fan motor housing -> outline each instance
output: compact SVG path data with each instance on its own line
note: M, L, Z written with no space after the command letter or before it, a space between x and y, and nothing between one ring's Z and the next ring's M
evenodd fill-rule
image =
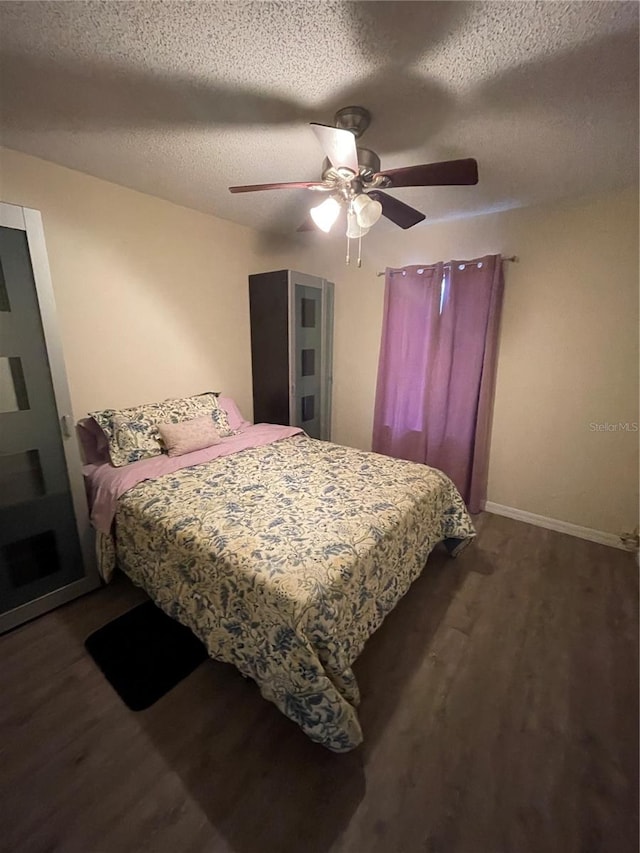
M380 171L380 158L375 152L369 149L357 147L357 151L360 174L366 177L369 173L373 174ZM326 180L334 168L328 158L324 159L322 167L322 179Z
M371 121L371 116L368 110L360 106L348 106L337 111L334 118L336 127L349 130L358 138L364 133L369 126Z

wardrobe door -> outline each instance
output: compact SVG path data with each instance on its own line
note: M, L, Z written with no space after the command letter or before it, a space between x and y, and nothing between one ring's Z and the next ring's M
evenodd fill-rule
M314 438L322 438L322 398L323 326L322 322L323 298L322 281L291 271L290 309L292 316L292 327L293 333L290 337L290 367L292 382L292 392L290 424L302 427L308 435Z
M76 511L76 503L83 512L83 496L73 496L52 377L52 371L34 273L27 228L0 226L0 630L5 630L97 585L97 576L85 567ZM19 226L20 214L35 212L13 207L12 214ZM14 206L0 205L0 223L7 220L6 212ZM49 326L54 321L52 300L46 307ZM71 432L70 416L65 428ZM35 249L44 251L43 241ZM59 360L60 352L50 354ZM39 216L31 221L38 226Z
M249 275L249 286L254 423L288 424L290 416L289 338L288 329L289 320L288 301L288 270Z
M333 372L333 328L334 306L334 283L324 280L323 285L323 350L322 383L323 388L321 420L321 437L330 441L331 434L332 404Z

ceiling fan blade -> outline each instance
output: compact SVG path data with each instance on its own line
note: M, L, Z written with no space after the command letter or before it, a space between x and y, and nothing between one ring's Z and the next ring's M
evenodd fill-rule
M315 123L310 124L326 155L334 168L346 167L358 175L359 169L355 135L350 130Z
M472 158L463 159L399 168L383 171L377 174L391 179L390 188L418 186L437 186L474 185L478 183L478 170L477 161Z
M379 202L382 206L382 215L394 222L398 226L405 230L425 220L426 216L421 212L399 200L381 191L376 190L368 193L368 196Z
M279 189L326 189L325 184L317 182L287 182L252 185L237 186L229 187L230 193L238 193L259 191Z

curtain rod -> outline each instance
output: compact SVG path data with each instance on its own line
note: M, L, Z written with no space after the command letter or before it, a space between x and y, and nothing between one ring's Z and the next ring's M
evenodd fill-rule
M507 257L503 257L502 260L504 262L508 262L519 263L519 257L515 255ZM376 273L377 278L386 275L386 271L380 271ZM399 272L403 268L391 268L391 272ZM451 262L443 264L445 268L450 266ZM436 266L434 265L425 265L426 270L431 266ZM468 262L462 262L465 263L470 263Z

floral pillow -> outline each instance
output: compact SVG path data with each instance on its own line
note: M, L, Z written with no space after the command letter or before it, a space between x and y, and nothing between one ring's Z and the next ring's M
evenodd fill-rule
M226 437L237 434L240 430L235 430L230 427L228 413L222 407L218 406L212 413L212 419L220 437Z
M105 434L109 445L109 455L113 466L118 467L143 459L160 455L163 451L158 430L158 423L177 423L204 415L212 417L217 430L221 437L234 434L229 427L227 414L218 407L217 394L209 392L204 394L118 410L111 409L90 413Z
M158 404L161 408L164 415L163 422L173 423L177 423L207 414L212 414L218 410L219 406L217 398L217 393L212 392L208 392L199 395L183 398L170 399Z
M220 405L218 401L218 394L212 392L192 397L166 401L162 405L166 416L162 421L170 423L178 423L198 417L206 414L211 416L217 431L220 437L227 437L236 434L237 430L231 429L227 412Z

